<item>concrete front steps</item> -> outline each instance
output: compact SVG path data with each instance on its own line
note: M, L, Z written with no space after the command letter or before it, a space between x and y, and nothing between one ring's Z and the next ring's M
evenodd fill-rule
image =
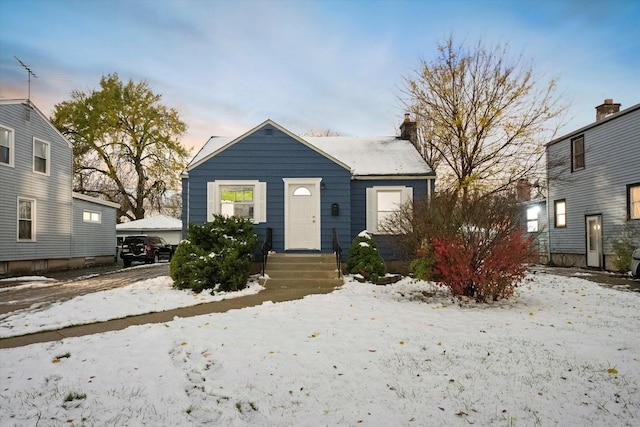
M264 283L265 287L274 289L291 288L334 288L343 285L343 279L338 277L335 254L295 254L285 253L283 254L270 254L267 259L266 272L267 278Z

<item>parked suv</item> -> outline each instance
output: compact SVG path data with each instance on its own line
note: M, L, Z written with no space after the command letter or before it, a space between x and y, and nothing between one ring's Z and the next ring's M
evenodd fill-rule
M148 263L154 263L163 260L170 261L173 254L173 247L167 243L164 239L158 236L136 235L125 237L120 250L120 256L123 261L125 267L130 267L133 261L138 261Z

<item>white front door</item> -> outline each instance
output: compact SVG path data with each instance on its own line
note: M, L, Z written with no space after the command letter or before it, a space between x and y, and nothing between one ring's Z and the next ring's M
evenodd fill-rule
M598 268L602 267L602 240L601 219L600 215L586 216L587 244L587 267L594 267Z
M320 178L284 178L285 194L285 250L320 250Z

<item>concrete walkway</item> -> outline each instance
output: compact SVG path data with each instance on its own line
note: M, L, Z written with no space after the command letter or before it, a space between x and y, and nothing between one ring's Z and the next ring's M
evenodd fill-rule
M122 330L130 326L172 321L176 317L191 317L205 314L226 312L230 310L246 308L260 305L266 301L279 302L301 299L307 295L330 293L336 288L319 286L315 287L282 287L278 288L270 287L268 280L264 290L256 294L214 302L153 313L131 316L124 318L89 324L67 327L62 329L4 338L0 339L0 349L13 348L39 343L55 341L71 337L77 337L106 332Z
M264 290L257 294L193 306L134 316L102 322L68 327L62 329L0 339L0 349L20 347L32 344L61 340L65 338L84 336L99 333L122 330L130 326L154 323L162 323L170 321L177 317L190 317L213 313L222 313L231 310L257 306L267 301L280 302L302 299L305 295L331 293L336 288L327 286L276 287L266 282ZM536 274L552 274L585 279L610 287L623 287L631 291L640 291L640 281L606 272L571 268L536 266L530 269Z

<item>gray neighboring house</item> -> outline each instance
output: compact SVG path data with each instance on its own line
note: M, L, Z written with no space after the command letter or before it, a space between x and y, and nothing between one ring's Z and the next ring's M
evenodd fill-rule
M153 235L161 237L170 245L178 245L182 238L182 220L164 215L159 215L138 220L121 223L116 225L116 232L119 246L126 236L135 235Z
M116 243L115 230L117 204L104 201L72 192L72 175L73 151L70 143L29 100L0 100L0 207L0 274L7 275L18 273L74 268L94 264L114 263Z
M551 142L546 147L549 189L548 195L549 239L550 262L557 265L586 267L599 269L614 270L615 253L612 244L627 233L635 234L635 244L640 246L640 103L620 112L620 104L613 103L613 99L607 99L596 108L596 121Z

